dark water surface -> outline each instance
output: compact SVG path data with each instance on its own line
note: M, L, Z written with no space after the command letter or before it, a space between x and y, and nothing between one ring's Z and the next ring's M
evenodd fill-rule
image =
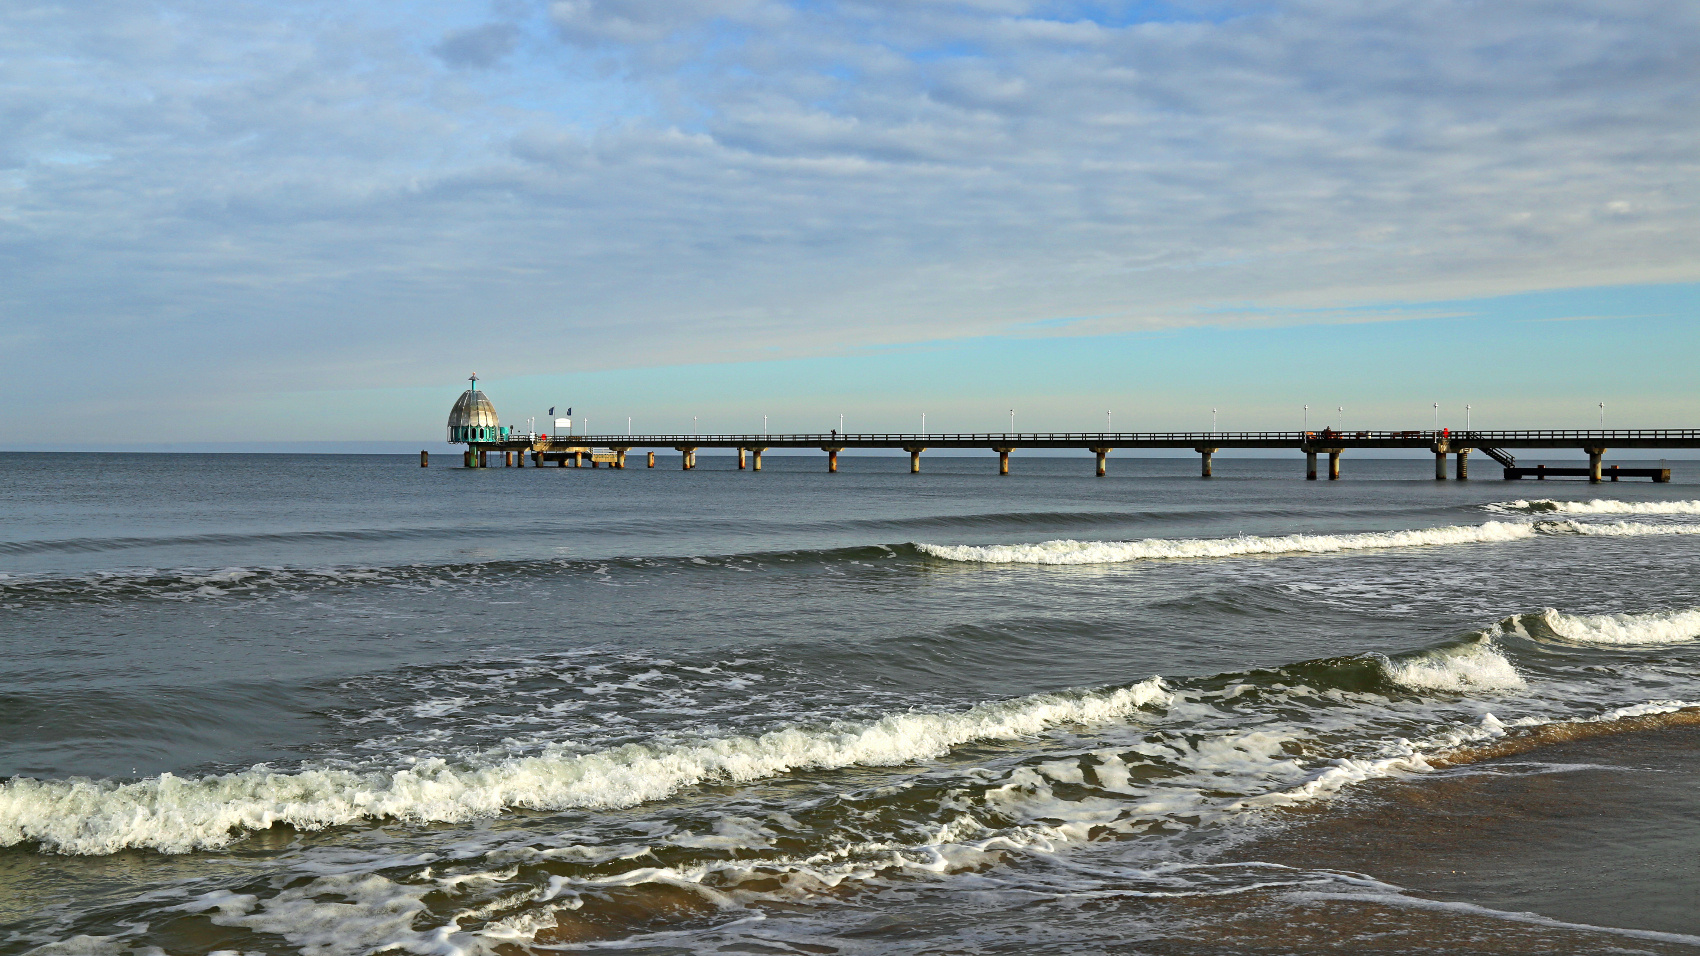
M1091 459L1017 459L1008 478L988 459L927 458L919 476L900 458L768 459L759 475L712 457L685 474L672 455L652 470L422 468L402 456L7 455L0 470L0 953L468 953L590 948L652 953L1700 952L1700 489L1679 462L1676 483L1434 482L1428 461L1349 461L1345 481L1305 483L1298 460L1223 459L1206 482L1190 460L1111 459L1111 477L1094 479Z

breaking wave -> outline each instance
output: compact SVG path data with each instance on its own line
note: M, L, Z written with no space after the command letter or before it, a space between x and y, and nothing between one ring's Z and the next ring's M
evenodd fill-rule
M484 767L452 767L442 760L422 761L412 768L385 773L320 768L285 774L261 765L238 773L187 779L168 774L130 784L80 779L50 782L18 777L0 785L0 847L28 841L65 854L106 854L133 847L176 853L228 845L241 830L263 830L280 823L308 830L385 817L411 822L450 822L492 816L511 808L554 810L619 808L659 799L700 782L749 782L793 770L898 765L938 756L971 741L1021 738L1060 725L1110 722L1170 698L1156 677L1130 686L1103 692L1038 695L979 705L959 713L898 713L867 724L836 723L821 729L791 727L755 737L728 737L686 746L652 747L636 744L591 754L555 753L503 760Z
M1496 646L1484 641L1428 651L1389 660L1383 665L1388 678L1392 683L1411 690L1457 692L1509 690L1522 688L1527 685L1514 666Z
M1367 550L1518 541L1541 536L1571 535L1608 537L1700 534L1700 526L1647 524L1627 522L1587 523L1564 519L1526 522L1489 521L1482 524L1384 532L1312 535L1250 536L1210 539L1146 539L1135 541L1088 541L1062 539L1030 544L990 545L982 546L915 543L914 548L935 558L971 563L1073 565L1113 563L1141 560L1231 557L1256 555L1319 554Z
M1692 609L1635 614L1631 613L1587 615L1569 615L1550 607L1536 613L1510 618L1500 624L1503 631L1529 636L1550 634L1568 642L1602 645L1656 645L1688 642L1700 637L1700 609Z
M1700 515L1700 500L1633 502L1605 499L1596 499L1589 501L1569 501L1548 499L1520 500L1493 503L1483 506L1486 510L1500 512L1527 513L1551 513L1597 515Z

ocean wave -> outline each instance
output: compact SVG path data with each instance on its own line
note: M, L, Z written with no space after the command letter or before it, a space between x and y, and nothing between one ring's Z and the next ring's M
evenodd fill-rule
M1490 642L1478 641L1471 643L1421 652L1417 654L1387 659L1383 666L1387 678L1393 683L1408 690L1458 692L1513 690L1525 687L1526 683L1508 658Z
M1026 737L1059 725L1111 722L1170 698L1156 677L1127 687L1099 692L1039 695L979 705L959 713L897 713L867 724L836 723L820 729L792 727L753 737L729 737L689 746L651 747L635 744L592 754L556 753L500 760L488 766L453 767L438 759L387 774L322 768L283 774L262 765L237 773L189 779L168 774L137 782L13 779L0 785L0 846L31 842L64 854L106 854L132 847L175 853L226 846L242 831L262 830L280 823L309 831L370 818L392 818L408 822L452 822L497 815L508 809L609 809L658 800L699 782L748 782L794 770L899 765L936 757L968 742Z
M1700 534L1700 526L1660 525L1627 522L1592 523L1569 520L1544 520L1528 522L1489 521L1481 524L1395 531L1336 534L1295 534L1280 536L1244 536L1210 539L1146 539L1135 541L1089 541L1062 539L1030 544L986 545L942 545L917 542L912 546L924 554L941 559L972 563L1005 564L1076 565L1152 560L1296 554L1321 554L1370 550L1518 541L1536 537L1569 535L1614 537Z
M1504 513L1552 513L1594 515L1700 515L1700 500L1635 502L1601 499L1586 501L1575 501L1548 499L1520 500L1491 503L1483 506L1485 510Z
M1640 613L1573 615L1548 608L1541 611L1508 619L1500 624L1502 631L1530 636L1555 636L1566 641L1583 644L1632 646L1683 643L1700 638L1700 609L1693 609Z

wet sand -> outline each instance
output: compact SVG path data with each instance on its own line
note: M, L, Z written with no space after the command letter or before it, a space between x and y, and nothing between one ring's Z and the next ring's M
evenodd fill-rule
M1614 734L1597 725L1577 734L1516 735L1496 747L1459 754L1454 766L1431 776L1368 783L1329 807L1307 812L1271 833L1237 849L1232 858L1364 874L1404 889L1410 896L1543 916L1558 921L1672 934L1700 935L1700 818L1692 810L1700 785L1700 729L1680 716L1650 730L1646 721ZM1490 950L1506 951L1508 940L1497 940Z

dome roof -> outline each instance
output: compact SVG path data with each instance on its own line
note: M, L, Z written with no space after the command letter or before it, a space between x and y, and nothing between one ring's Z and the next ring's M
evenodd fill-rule
M448 421L448 428L466 427L496 427L498 423L497 413L485 394L470 388L461 395L451 410Z

